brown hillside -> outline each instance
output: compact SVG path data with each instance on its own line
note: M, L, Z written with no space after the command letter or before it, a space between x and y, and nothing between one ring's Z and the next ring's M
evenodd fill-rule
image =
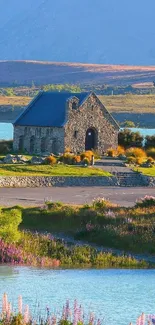
M0 85L10 85L14 84L23 85L31 85L33 81L36 85L40 85L54 83L70 83L77 84L75 83L86 84L101 84L122 85L126 85L138 83L146 83L151 82L155 80L155 66L136 66L114 65L87 64L77 63L63 63L35 61L0 61Z

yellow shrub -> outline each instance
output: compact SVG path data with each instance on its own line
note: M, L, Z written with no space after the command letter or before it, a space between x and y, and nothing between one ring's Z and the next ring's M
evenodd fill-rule
M115 157L116 155L116 150L112 148L111 148L107 150L107 155L110 157Z
M127 162L130 164L135 164L136 162L136 158L132 156L130 156L127 158Z
M136 159L136 163L137 165L141 165L143 163L144 159L143 157L137 157Z
M81 160L84 160L86 157L89 161L90 162L92 158L92 154L93 155L95 154L90 150L88 151L86 151L82 153L81 153L80 157L81 155Z
M65 153L70 153L71 151L71 150L68 146L65 150Z
M81 156L80 155L77 155L73 156L73 163L76 163L74 164L79 163L81 162Z
M144 150L140 148L133 147L126 150L126 155L127 157L132 156L136 158L144 158L142 159L146 158L146 154Z
M124 155L125 153L125 151L124 147L120 146L118 146L117 149L117 155L119 156L120 155Z
M57 162L56 158L53 156L48 156L46 159L46 163L52 165L56 164Z
M73 154L69 153L65 152L67 153L64 153L62 157L62 161L66 164L72 164L73 162Z
M147 162L147 163L152 164L154 163L154 159L152 157L148 157Z

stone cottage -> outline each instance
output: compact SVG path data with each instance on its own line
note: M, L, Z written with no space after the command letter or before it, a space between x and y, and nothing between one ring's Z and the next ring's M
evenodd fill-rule
M118 136L119 126L112 116L104 106L96 95L95 93L68 93L40 92L32 101L25 110L14 123L14 149L15 151L39 154L62 153L68 148L70 148L71 152L77 153L86 150L94 149L101 153L105 152L110 147L116 148L118 144Z

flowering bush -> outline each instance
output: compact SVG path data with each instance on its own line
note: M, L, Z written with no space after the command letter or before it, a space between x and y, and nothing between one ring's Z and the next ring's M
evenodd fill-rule
M104 215L106 216L104 217L115 219L116 217L115 213L113 212L115 211L109 210L107 211L106 211Z
M142 198L136 202L136 206L141 207L148 207L155 206L155 197L153 196L147 196L147 195L143 198Z
M6 263L24 265L43 266L57 267L60 265L60 261L56 259L52 259L45 256L39 256L36 254L30 253L30 249L28 253L26 250L24 250L22 246L17 246L13 244L9 244L0 239L0 263Z

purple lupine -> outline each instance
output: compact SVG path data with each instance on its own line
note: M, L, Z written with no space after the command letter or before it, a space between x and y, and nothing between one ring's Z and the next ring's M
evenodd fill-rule
M77 325L78 321L78 304L76 299L74 302L74 308L73 321L73 325Z

